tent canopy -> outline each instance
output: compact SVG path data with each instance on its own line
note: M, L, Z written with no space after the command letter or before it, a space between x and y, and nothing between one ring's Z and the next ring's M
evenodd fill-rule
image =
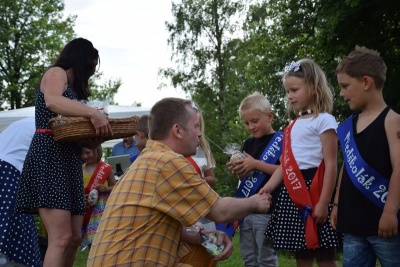
M4 130L7 126L14 122L27 117L34 116L35 114L35 107L31 106L33 107L29 107L12 110L4 111L0 111L0 132ZM125 118L133 116L139 116L149 114L151 108L128 106L108 105L109 118ZM115 140L110 140L104 143L103 142L103 147L112 147L116 143L121 141L121 139L117 139Z

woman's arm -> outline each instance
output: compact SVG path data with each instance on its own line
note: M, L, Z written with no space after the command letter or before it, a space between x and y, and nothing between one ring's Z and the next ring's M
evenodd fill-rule
M106 116L102 114L95 109L64 97L63 95L68 85L67 73L62 68L54 67L48 70L44 75L42 79L40 88L42 93L44 94L44 98L47 108L56 113L66 116L78 116L90 118L92 123L96 130L96 134L107 134L112 133L112 131Z

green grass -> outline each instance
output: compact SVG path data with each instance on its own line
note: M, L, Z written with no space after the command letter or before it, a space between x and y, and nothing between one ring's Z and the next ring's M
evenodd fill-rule
M239 241L239 236L240 235L236 234L233 239L234 247L234 251L231 256L227 259L218 263L217 267L244 267L243 261L242 261L240 248ZM278 258L278 263L280 267L289 267L296 266L295 260L293 259L289 259L282 256Z
M227 259L223 261L218 262L217 267L243 267L244 265L241 256L239 241L239 236L237 232L233 238L234 249L232 255Z
M241 255L239 243L239 236L240 235L236 234L233 239L234 245L234 251L232 255L227 259L218 263L217 267L244 267L244 265L241 258ZM84 252L78 251L75 261L74 266L75 267L85 267L88 254L88 250L82 251ZM291 267L296 266L295 260L294 259L290 259L281 256L278 260L279 260L279 266L282 267Z
M76 267L86 267L86 264L89 250L87 248L85 251L81 252L79 247L79 249L76 256L75 261L73 266Z

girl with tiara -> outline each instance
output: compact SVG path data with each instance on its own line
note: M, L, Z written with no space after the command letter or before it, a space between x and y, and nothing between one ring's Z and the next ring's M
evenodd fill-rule
M337 122L331 114L333 103L332 91L322 70L312 59L303 59L297 62L293 62L285 68L283 83L287 95L289 120L292 111L298 116L284 129L283 150L281 161L281 167L276 170L270 179L259 192L271 192L280 185L283 179L284 184L274 211L265 233L266 237L265 242L273 242L275 249L293 253L296 259L297 266L313 266L314 259L320 267L336 266L336 248L340 246L337 232L331 227L329 218L332 208L331 199L335 186L337 171Z

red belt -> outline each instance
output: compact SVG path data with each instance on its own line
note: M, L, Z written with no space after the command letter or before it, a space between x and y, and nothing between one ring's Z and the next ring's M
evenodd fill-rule
M49 135L53 135L53 131L49 129L36 129L36 132L41 133L43 133Z

